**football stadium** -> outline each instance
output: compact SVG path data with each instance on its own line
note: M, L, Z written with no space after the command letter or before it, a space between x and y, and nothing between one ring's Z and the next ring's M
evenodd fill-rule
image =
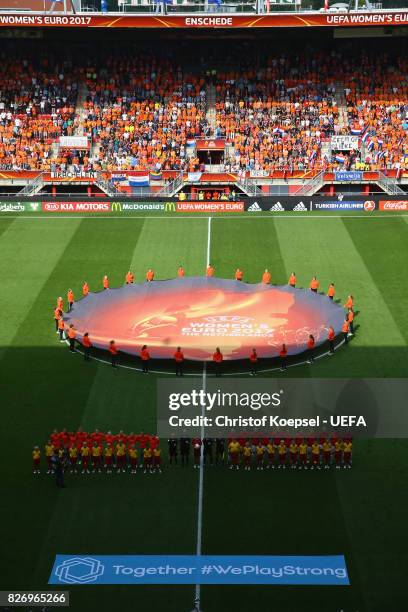
M100 0L0 0L0 203L1 517L0 608L29 610L68 607L75 611L262 612L402 612L407 609L408 530L407 526L408 426L406 419L408 359L408 10L397 2L336 4L314 0Z

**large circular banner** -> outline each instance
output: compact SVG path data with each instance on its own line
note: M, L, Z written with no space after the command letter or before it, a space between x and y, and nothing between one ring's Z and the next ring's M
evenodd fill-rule
M220 347L225 359L247 359L251 349L256 347L259 357L276 357L283 343L287 346L288 354L296 354L305 350L309 334L313 334L317 345L326 340L329 326L333 326L336 335L340 332L344 318L344 310L327 297L305 289L259 284L249 284L233 280L202 277L186 277L170 280L128 285L91 294L74 304L73 308L64 318L67 324L74 323L79 341L85 332L89 333L93 346L107 349L110 340L114 339L120 350L132 354L139 354L142 345L147 344L152 358L172 358L177 347L181 345L185 358L193 360L211 360L216 347Z

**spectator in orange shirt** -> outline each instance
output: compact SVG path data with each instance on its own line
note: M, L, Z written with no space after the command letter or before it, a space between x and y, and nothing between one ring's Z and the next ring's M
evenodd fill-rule
M175 364L175 370L176 376L182 376L183 374L183 369L184 355L180 347L176 347L178 348L174 354Z
M286 344L283 344L279 354L280 358L280 369L281 371L285 371L287 369L286 362L287 355L288 351L287 352Z
M117 360L118 350L116 344L114 340L111 340L109 344L109 345L108 349L111 356L111 364L113 368L117 368Z
M75 352L75 346L76 332L73 324L70 324L69 326L68 333L69 345L69 349L71 352Z
M250 373L253 377L257 375L257 371L258 359L257 352L255 348L253 348L251 353L250 354L249 358L250 362Z
M74 301L74 294L72 290L73 289L69 289L67 294L68 308L68 312L70 312L72 308Z
M240 281L244 280L243 279L243 271L239 268L237 268L235 274L235 280Z
M216 377L217 377L221 376L221 365L223 361L223 356L221 352L219 347L217 347L216 350L213 355L213 360L215 367L215 373Z
M147 374L149 371L149 367L150 355L146 345L143 345L140 355L142 362L142 372Z
M83 343L84 355L84 360L86 361L90 361L90 350L92 345L89 337L89 333L87 331L83 336L82 345Z
M319 285L319 281L317 280L316 276L314 276L311 281L310 284L310 289L315 293L317 293Z
M213 277L215 272L214 267L210 264L209 263L206 269L206 276L209 277Z
M307 347L307 354L308 356L307 361L310 365L314 363L314 353L315 341L314 337L311 333L308 338Z
M148 282L152 282L154 279L154 271L151 269L149 269L146 274L146 281Z

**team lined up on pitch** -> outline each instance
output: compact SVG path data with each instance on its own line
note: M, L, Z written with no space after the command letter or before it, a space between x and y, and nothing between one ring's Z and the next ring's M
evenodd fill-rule
M77 332L73 324L67 326L64 320L64 306L63 299L60 295L57 299L57 304L54 310L55 331L59 336L61 342L69 341L70 352L74 352L77 341ZM341 332L344 343L348 344L349 337L354 335L354 319L355 315L353 295L349 294L343 306L346 312L344 321L342 325ZM85 361L90 361L91 357L92 341L89 332L85 331L82 337L83 356ZM176 375L183 376L183 364L185 359L181 347L178 347L173 356ZM116 369L120 350L113 338L106 347L110 355L112 367ZM313 365L316 341L313 335L309 334L305 347L308 363ZM143 345L140 350L140 357L143 373L148 373L151 356L147 345ZM223 355L219 347L216 347L212 357L215 369L215 375L220 376L222 372ZM281 371L286 371L288 351L284 342L277 353L279 358ZM248 356L251 375L257 375L258 355L254 347ZM329 326L327 336L330 356L334 354L336 333L333 327ZM320 282L314 275L309 284L309 290L316 294L319 292ZM76 301L73 290L69 289L67 294L68 314ZM265 268L261 278L261 283L269 286L272 282L271 273ZM328 288L326 294L329 299L334 300L336 292L333 281ZM296 273L292 272L288 280L288 285L296 289L297 281ZM153 269L149 268L146 273L145 278L146 282L154 282L155 276ZM102 279L102 290L107 291L110 287L109 277L105 274ZM134 274L129 270L125 276L125 284L134 284ZM211 263L207 265L205 273L207 277L214 277L215 270ZM244 276L242 269L237 268L235 272L235 280L242 283ZM82 297L86 297L90 291L89 283L85 280L82 287ZM185 276L185 270L183 266L178 266L177 275L180 279Z
M334 465L337 469L352 467L352 439L326 438L290 438L282 439L278 437L250 438L186 438L168 440L168 466L180 465L185 467L190 465L191 460L194 468L200 468L202 458L204 466L228 465L231 470L271 469L328 469ZM162 449L157 435L150 435L143 432L126 434L122 430L116 435L109 431L105 433L96 429L91 434L80 429L76 432L58 431L54 430L44 448L48 474L54 473L57 464L72 474L110 473L114 472L136 474L139 468L145 473L162 473ZM41 450L37 445L32 452L34 474L41 474Z

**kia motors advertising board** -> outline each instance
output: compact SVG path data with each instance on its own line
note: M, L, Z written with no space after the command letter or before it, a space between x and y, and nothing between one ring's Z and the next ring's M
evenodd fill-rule
M51 202L42 202L42 211L52 213L61 213L65 212L76 213L97 213L110 212L111 208L111 204L109 201L99 202L88 201L74 202L66 202L55 201Z

